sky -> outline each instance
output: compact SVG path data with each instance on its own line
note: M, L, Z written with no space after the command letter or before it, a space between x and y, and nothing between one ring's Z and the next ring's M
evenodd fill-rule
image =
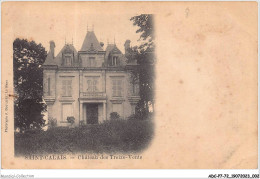
M82 12L73 11L68 12L60 11L58 13L48 13L44 14L39 10L32 13L28 11L17 17L17 22L20 22L14 24L14 39L18 37L33 40L37 43L41 43L48 52L49 50L49 43L52 39L54 41L56 46L55 51L55 56L61 50L65 43L72 43L73 38L73 44L77 51L79 51L81 47L87 32L87 30L94 30L97 38L100 42L104 42L104 50L106 47L107 43L114 43L114 40L120 50L124 53L124 44L127 39L131 40L131 46L137 45L141 43L139 40L140 34L135 33L138 27L134 26L132 21L129 19L136 14L111 14L107 15L101 14L89 14Z

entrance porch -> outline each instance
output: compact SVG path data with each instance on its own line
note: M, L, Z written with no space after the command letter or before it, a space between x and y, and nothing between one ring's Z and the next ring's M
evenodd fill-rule
M106 120L106 102L104 101L80 101L80 110L79 114L80 124L88 125L92 124L96 124L101 123L105 120Z

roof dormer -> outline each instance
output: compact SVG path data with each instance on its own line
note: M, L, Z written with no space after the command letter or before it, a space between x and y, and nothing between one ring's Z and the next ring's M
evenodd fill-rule
M124 60L125 61L124 55L122 53L118 48L116 45L117 44L108 44L107 48L106 49L106 53L105 57L106 59L106 63L108 67L120 67L124 65L125 64Z
M73 66L74 66L75 59L74 58L74 49L73 45L69 44L66 44L63 51L62 52L62 66L68 67Z

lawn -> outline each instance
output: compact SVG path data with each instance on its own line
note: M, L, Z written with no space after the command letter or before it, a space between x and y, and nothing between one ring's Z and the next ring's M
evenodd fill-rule
M82 127L70 128L58 127L49 129L45 131L40 130L22 133L15 134L15 153L18 157L20 155L43 154L48 154L77 153L84 153L88 152L101 153L117 153L140 152L146 148L150 143L152 139L153 135L153 120L111 120L105 122L101 124L84 126Z

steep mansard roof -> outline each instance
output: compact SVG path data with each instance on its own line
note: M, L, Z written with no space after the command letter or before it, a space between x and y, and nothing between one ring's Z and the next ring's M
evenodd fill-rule
M50 50L49 52L46 59L45 63L42 65L54 65L61 66L62 64L62 53L73 53L74 51L74 61L73 66L79 66L79 63L77 55L78 54L77 51L72 44L66 44L61 50L56 57L53 57L53 54ZM85 38L80 51L104 51L96 37L93 31L88 31ZM107 63L109 56L109 55L116 54L118 55L120 62L121 60L121 65L126 65L127 59L123 53L122 55L122 53L115 44L108 44L105 51L105 63Z
M80 51L93 51L91 50L99 51L103 51L102 46L101 48L100 44L97 39L94 32L92 31L88 31L84 40Z
M107 59L110 53L111 51L111 53L115 53L122 54L122 53L117 47L115 44L108 44L105 51L106 51L105 56L106 60Z
M71 44L66 44L61 50L55 58L54 56L54 60L51 54L51 51L49 51L49 52L46 59L45 63L42 65L54 65L61 66L62 62L62 53L73 53L74 51L74 58L76 62L77 63L73 65L76 66L78 65L77 56L77 51L73 45Z
M120 62L121 60L121 65L125 65L127 60L124 54L122 54L122 53L115 44L108 44L106 48L105 59L106 62L108 62L109 55L115 54L119 54L119 57L118 55Z
M106 51L105 55L105 59L107 60L110 53L110 52L114 51L118 51L118 53L122 54L120 50L117 48L115 44L108 44L105 51Z
M52 50L50 50L47 55L46 59L43 65L56 65L55 60L54 62L54 57L51 51Z

